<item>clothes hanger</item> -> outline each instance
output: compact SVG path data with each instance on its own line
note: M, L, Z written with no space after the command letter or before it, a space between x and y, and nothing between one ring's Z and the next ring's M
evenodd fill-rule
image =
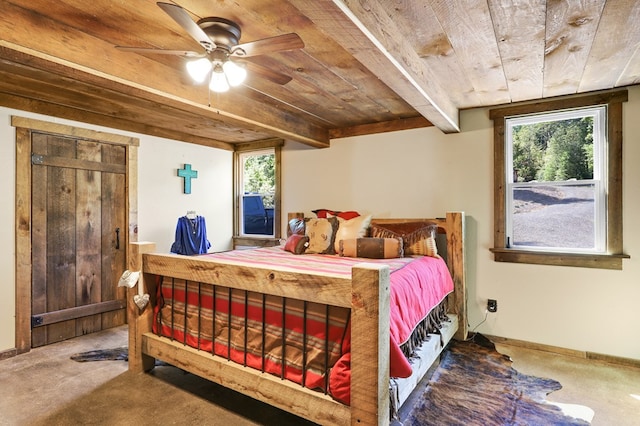
M194 219L198 216L197 215L195 210L188 210L186 214L186 217L189 219Z

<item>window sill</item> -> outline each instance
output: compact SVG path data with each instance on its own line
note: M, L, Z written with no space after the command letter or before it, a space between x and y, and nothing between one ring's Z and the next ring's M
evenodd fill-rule
M521 263L547 265L581 267L603 269L622 270L622 260L631 256L624 254L593 254L571 253L556 253L518 250L503 248L491 248L490 251L494 253L494 261L499 262Z

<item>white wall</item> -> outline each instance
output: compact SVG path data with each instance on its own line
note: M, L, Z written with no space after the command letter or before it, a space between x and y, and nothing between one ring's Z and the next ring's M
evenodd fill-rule
M158 251L169 252L174 238L177 219L189 210L195 210L206 219L208 238L212 245L211 251L227 250L232 247L232 153L228 151L95 126L0 107L0 242L0 270L2 274L0 281L0 351L15 348L15 130L10 124L11 116L15 115L140 138L138 154L138 241L156 241ZM177 176L177 169L183 167L184 163L190 163L193 169L198 171L198 177L192 180L192 194L183 194L183 179Z
M640 120L640 86L629 90L630 99L624 106L624 250L632 259L623 260L623 271L502 263L494 262L490 249L493 244L493 129L486 109L465 111L461 115L462 133L446 135L434 128L430 128L334 140L328 150L314 150L289 142L283 152L283 211L310 211L316 207L373 213L377 217L426 217L443 216L446 211L463 210L467 215L467 278L470 325L473 329L484 319L487 298L498 299L498 312L490 315L477 331L488 334L578 350L629 358L640 359L640 308L640 224L636 219L640 206L640 192L636 189L640 178Z
M206 220L208 238L212 246L209 251L229 250L232 246L233 208L232 181L232 152L186 143L140 135L141 141L138 158L139 164L138 202L139 208L139 241L155 241L158 252L169 252L174 238L177 219L189 210L195 210L197 214L204 216ZM183 194L183 179L177 177L177 169L182 168L185 163L191 164L193 170L198 171L198 177L191 180L191 194Z

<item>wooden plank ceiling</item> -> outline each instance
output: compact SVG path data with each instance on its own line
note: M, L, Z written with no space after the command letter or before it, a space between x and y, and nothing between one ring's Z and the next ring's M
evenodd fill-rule
M227 149L237 144L277 137L301 142L316 147L327 147L332 138L433 125L446 133L459 131L459 110L468 108L506 104L638 84L640 78L640 2L631 0L575 0L555 1L533 0L315 0L255 0L233 1L175 0L195 20L216 15L236 22L242 27L241 43L294 32L302 38L305 48L254 57L251 62L293 78L283 86L250 73L246 83L223 94L210 93L205 85L193 85L185 71L185 58L115 49L116 45L199 51L203 50L178 24L153 1L73 0L0 0L0 105L106 126Z

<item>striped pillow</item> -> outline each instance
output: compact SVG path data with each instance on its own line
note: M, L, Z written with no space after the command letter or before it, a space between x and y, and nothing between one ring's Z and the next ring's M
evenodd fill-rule
M380 238L402 238L404 245L404 255L424 255L434 257L439 257L436 244L435 237L437 230L437 225L428 225L407 233L401 233L376 225L371 225L371 237Z
M354 257L380 259L398 258L403 256L403 243L401 238L379 238L365 237L367 238L340 239L338 255L346 257Z

